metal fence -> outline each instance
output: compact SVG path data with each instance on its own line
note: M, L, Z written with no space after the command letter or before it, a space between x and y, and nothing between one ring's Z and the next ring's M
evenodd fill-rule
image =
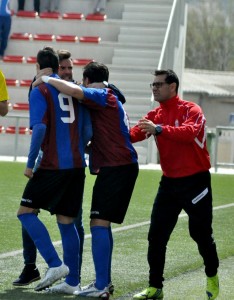
M234 126L217 126L216 129L214 138L215 142L214 149L214 164L215 172L217 172L218 168L218 167L233 168L234 168Z
M211 163L217 173L219 167L226 168L230 168L234 169L234 126L218 126L212 129L207 129L207 145L210 155L211 159ZM9 156L13 157L14 162L21 156L27 156L28 154L31 138L31 131L26 127L21 127L21 122L26 120L28 124L29 116L20 114L9 114L6 118L14 119L14 122L10 121L13 126L8 127L14 130L8 130L7 132L7 127L1 131L0 136L0 156ZM147 157L147 161L151 163L153 159L155 164L159 163L157 152L155 144L153 146L155 150L154 154L154 158L150 157ZM152 143L148 143L148 147L152 147ZM150 156L152 153L150 150Z

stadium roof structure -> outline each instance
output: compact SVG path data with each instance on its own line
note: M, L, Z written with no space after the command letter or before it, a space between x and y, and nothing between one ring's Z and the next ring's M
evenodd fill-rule
M220 71L205 70L195 69L184 69L182 82L183 92L188 93L204 93L209 96L216 97L224 96L222 97L234 97L234 72Z

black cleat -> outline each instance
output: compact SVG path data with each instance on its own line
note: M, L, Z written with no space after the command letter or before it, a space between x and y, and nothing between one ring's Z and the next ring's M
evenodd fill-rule
M33 264L27 264L22 271L22 272L19 277L19 278L12 282L14 283L11 283L15 286L25 286L30 284L33 282L41 279L39 271L35 265Z

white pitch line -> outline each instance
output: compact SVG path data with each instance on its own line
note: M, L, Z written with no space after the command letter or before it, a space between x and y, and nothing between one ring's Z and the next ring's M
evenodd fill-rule
M143 222L125 226L112 229L112 232L118 232L132 229L144 226L150 224L150 221L147 221ZM21 254L22 256L22 251L24 250L20 249L22 250L18 250L0 254L0 259L2 259L14 256ZM222 206L213 207L213 210L225 209L226 208L233 207L234 205L234 203L229 203L231 204L221 205ZM187 217L187 214L185 213L181 213L179 216L179 218ZM61 244L61 241L57 241L52 243L54 244L52 245L56 246ZM91 238L91 234L86 234L85 237L85 239Z

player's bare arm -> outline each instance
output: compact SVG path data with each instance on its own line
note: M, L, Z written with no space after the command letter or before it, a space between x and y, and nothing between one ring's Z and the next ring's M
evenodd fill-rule
M37 79L34 83L34 86L36 86L43 82L51 84L53 86L58 90L64 94L69 95L79 100L83 100L84 96L83 90L77 85L74 84L66 81L65 80L57 79L52 77L46 76L41 76L41 77Z

